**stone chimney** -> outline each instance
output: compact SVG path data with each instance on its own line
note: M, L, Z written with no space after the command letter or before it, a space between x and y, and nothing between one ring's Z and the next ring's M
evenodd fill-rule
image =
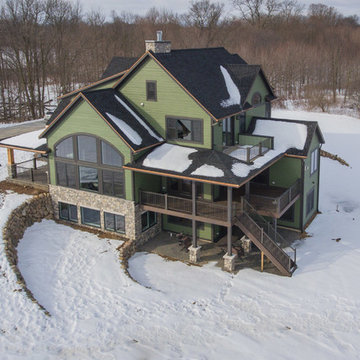
M162 31L158 31L156 32L157 36L157 40L145 40L145 43L146 51L150 51L150 50L155 53L170 53L171 49L171 42L169 41L164 41L162 38Z

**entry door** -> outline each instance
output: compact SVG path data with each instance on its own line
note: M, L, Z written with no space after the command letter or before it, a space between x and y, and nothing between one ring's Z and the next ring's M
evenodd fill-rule
M229 117L223 120L223 146L233 146L234 144L234 117Z

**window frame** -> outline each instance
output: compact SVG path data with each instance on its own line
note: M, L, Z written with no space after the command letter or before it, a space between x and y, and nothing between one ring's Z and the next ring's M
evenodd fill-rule
M78 223L78 219L77 206L73 204L67 203L66 203L59 201L58 203L59 219L72 222L74 223ZM61 214L61 206L64 205L68 206L68 214L67 218L62 217ZM76 220L71 218L70 213L71 215L70 210L71 207L76 209Z
M165 128L166 140L179 142L183 142L197 144L204 144L204 120L200 118L192 118L188 117L167 115L165 118ZM199 122L200 126L200 137L199 135L200 140L193 140L193 137L191 140L180 138L170 138L169 135L169 126L170 122L175 120L178 121L184 120L187 121L191 121L191 129L190 133L194 133L193 129L193 125L194 121L195 121Z
M151 228L157 224L157 213L155 212L150 211L146 211L141 214L141 224L142 232L144 232ZM145 226L143 226L143 216L146 215L147 219L147 225ZM154 215L154 222L152 223L150 223L150 213L153 213Z
M100 210L87 207L83 206L80 206L81 220L81 224L89 226L96 228L101 228L101 212ZM89 210L100 213L99 214L99 225L95 225L94 223L86 223L84 220L84 215L83 210Z
M262 102L263 98L260 92L256 91L252 96L251 101L251 105L255 107L258 106L262 105ZM255 98L258 97L259 99L259 101L257 102L255 102Z
M148 101L152 101L156 102L157 100L157 81L155 80L146 80L146 100ZM153 85L154 87L154 92L153 96L149 96L151 91L150 92L149 85Z
M319 148L316 148L311 152L310 157L310 175L312 175L318 170L319 156Z
M113 213L106 211L103 212L104 228L105 230L114 232L122 234L125 234L126 232L126 225L125 216L120 214ZM110 215L113 216L114 224L114 229L107 228L106 223L106 215ZM118 231L116 229L116 216L124 218L123 219L123 223L124 225L122 230Z
M101 137L86 133L75 133L70 136L64 137L54 144L54 148L65 139L72 137L73 141L74 156L72 159L60 157L54 154L55 169L56 177L56 185L67 187L83 191L87 191L107 196L111 196L119 198L126 198L125 174L123 166L109 165L103 163L102 142L114 149L121 158L122 165L125 163L124 155L110 143ZM81 160L79 159L78 146L78 136L88 136L94 138L96 141L97 163ZM103 175L103 171L109 171L120 174L122 181L122 193L115 196L114 191L110 194L104 192ZM87 167L96 169L98 173L98 190L85 189L80 187L80 167ZM67 181L67 185L59 184L58 163L66 166L75 166L75 186L69 186ZM114 190L114 183L113 188Z
M306 216L308 216L314 211L315 207L315 187L314 187L310 190L309 190L306 196ZM312 208L309 208L309 204L310 204L309 200L310 196L312 196L311 207Z

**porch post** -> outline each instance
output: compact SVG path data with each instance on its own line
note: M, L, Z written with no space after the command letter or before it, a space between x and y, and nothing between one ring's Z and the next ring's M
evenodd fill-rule
M16 178L17 176L16 166L14 156L14 149L10 148L7 148L8 165L8 172L9 178Z
M227 229L227 253L223 256L224 262L224 270L228 271L229 272L233 272L235 268L235 264L236 254L232 255L232 200L232 187L228 187L227 190L227 220L228 224Z
M36 154L34 154L33 161L33 169L37 169L37 161Z
M196 213L196 182L192 180L192 244L189 248L189 258L190 262L196 263L199 262L200 258L200 252L201 246L198 246L197 239L197 224L195 219Z
M245 197L248 202L250 198L250 182L248 181L245 185Z

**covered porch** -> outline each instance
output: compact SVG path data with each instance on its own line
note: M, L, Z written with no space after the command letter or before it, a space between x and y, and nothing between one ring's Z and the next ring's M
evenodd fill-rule
M48 171L47 152L48 154L46 143L43 139L37 139L42 130L39 130L4 139L0 143L0 147L7 148L7 153L8 181L21 185L26 185L38 188L43 190L47 190L48 184ZM29 156L25 156L26 160L16 162L15 152L22 152L27 154Z

